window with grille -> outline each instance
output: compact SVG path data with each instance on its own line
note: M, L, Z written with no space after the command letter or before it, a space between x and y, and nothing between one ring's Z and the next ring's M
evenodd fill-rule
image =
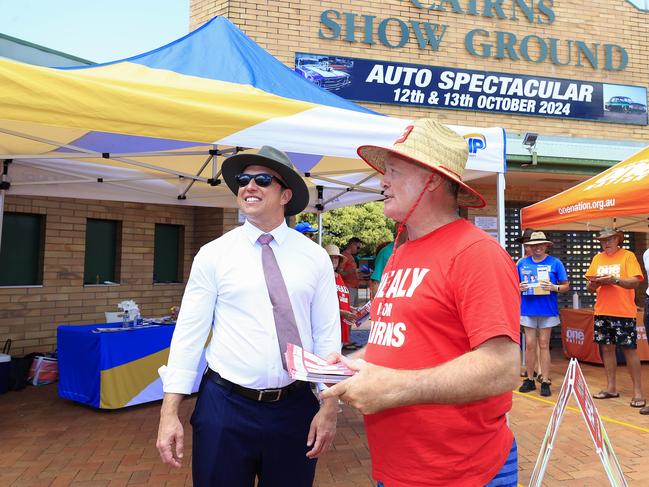
M594 307L595 294L586 292L586 285L584 276L594 255L601 250L599 243L594 238L598 232L590 231L544 231L545 235L554 244L548 253L561 260L566 269L571 288L570 292L565 294L559 294L559 307L572 307L572 295L575 291L579 294L581 307ZM520 227L520 208L529 205L523 203L514 205L508 204L506 208L506 249L516 262L522 255L522 245L514 241L524 232ZM635 234L626 232L622 248L635 248Z

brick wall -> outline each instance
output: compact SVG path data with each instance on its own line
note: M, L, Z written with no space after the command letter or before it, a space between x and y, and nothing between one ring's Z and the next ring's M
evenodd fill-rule
M224 233L238 226L238 211L235 209L219 209L204 207L196 207L194 211L194 234L192 255L195 255L202 246L218 237Z
M236 211L220 209L74 199L7 196L4 211L45 214L45 239L43 273L43 285L38 287L0 287L0 345L8 338L13 339L12 354L19 355L35 351L50 351L56 349L56 327L61 324L103 323L105 311L117 311L116 303L126 299L135 299L145 317L167 315L170 306L180 304L185 283L153 284L154 230L156 223L184 225L183 281L188 277L193 256L200 246L236 225ZM112 219L122 222L120 286L83 286L86 218Z
M202 19L202 20L189 29L192 30L214 17L217 16L222 16L229 17L229 1L221 0L215 0L208 2L200 0L190 0L190 11L192 12L192 16Z

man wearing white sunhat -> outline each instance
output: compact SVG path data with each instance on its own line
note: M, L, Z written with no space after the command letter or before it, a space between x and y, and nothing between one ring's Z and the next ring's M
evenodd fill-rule
M516 272L511 258L493 238L458 216L458 207L483 207L485 203L481 195L461 181L469 155L466 140L432 118L413 121L391 148L360 146L357 154L383 175L385 214L407 228L409 241L397 247L383 275L371 308L371 330L367 347L355 353L356 360L335 355L329 361L342 360L359 373L327 390L322 396L335 396L364 412L374 478L386 487L475 486L517 486L516 444L504 417L512 405L512 391L519 379L519 315L520 297Z
M641 382L641 366L637 351L636 308L635 299L635 290L643 279L643 274L635 254L621 247L624 237L623 233L612 228L605 228L599 232L598 239L603 251L595 255L585 276L587 280L587 290L597 294L594 309L594 342L599 344L607 381L606 388L593 395L595 399L619 398L616 382L616 371L617 367L616 346L622 347L633 386L633 395L630 402L631 407L644 408L646 404Z

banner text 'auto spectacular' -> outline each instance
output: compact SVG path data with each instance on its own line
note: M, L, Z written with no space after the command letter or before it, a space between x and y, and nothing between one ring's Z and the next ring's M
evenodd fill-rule
M629 124L647 125L646 88L593 82L523 75L380 61L331 55L296 53L295 58L296 71L311 81L345 98L356 101L423 106L434 108L474 110L511 114L580 119Z

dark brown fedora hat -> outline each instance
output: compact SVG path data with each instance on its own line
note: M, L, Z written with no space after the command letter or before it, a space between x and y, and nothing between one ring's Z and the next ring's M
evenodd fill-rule
M514 240L516 243L523 244L527 242L531 237L532 233L536 231L532 229L529 229L529 228L524 230L523 234Z

